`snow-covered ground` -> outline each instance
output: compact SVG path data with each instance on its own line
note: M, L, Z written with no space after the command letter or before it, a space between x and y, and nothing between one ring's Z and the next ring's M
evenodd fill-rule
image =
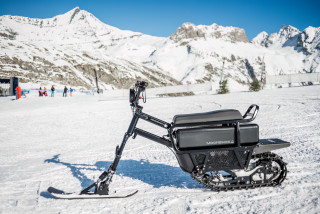
M127 144L111 187L112 191L119 189L140 190L135 196L126 199L88 200L54 200L45 190L50 186L69 191L79 191L97 178L103 170L107 168L113 159L116 145L120 144L124 133L127 129L132 115L127 99L112 99L103 97L76 94L72 97L63 98L60 93L53 97L38 97L34 94L15 102L11 97L0 97L0 213L319 213L320 176L320 86L319 86L300 87L266 90L257 93L241 92L224 95L202 95L186 97L162 98L150 98L144 106L144 112L170 122L175 114L202 112L228 108L239 109L243 114L250 104L254 103L260 105L260 112L255 122L260 124L260 138L280 138L291 142L291 147L276 151L288 164L288 177L280 187L267 187L258 189L216 193L201 187L187 174L180 169L172 152L165 147L140 137L134 140L130 139ZM138 127L154 132L165 133L158 128L140 120Z

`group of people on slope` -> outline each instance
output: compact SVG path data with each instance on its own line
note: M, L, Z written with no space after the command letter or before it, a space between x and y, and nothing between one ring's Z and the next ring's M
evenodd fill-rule
M63 93L63 97L67 97L68 88L65 86ZM69 91L70 93L70 97L72 97L73 88L72 90L71 86Z
M40 86L39 92L39 96L47 96L47 93L46 88L45 86L43 91L41 87ZM66 85L63 91L63 97L67 97L68 87L67 89ZM51 91L51 97L54 97L55 89L55 88L52 84ZM73 89L70 87L69 92L70 90L70 96L72 96Z
M44 87L43 91L41 87L40 86L39 92L39 96L47 96L47 94L46 87Z

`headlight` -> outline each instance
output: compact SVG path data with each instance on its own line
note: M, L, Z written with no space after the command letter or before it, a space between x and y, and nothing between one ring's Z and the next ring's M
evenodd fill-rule
M134 89L130 89L129 100L130 103L133 103L135 100L135 90Z

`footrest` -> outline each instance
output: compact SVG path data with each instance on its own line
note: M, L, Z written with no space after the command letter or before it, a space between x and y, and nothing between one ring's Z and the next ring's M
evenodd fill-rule
M253 155L268 152L273 150L285 148L290 146L290 142L284 141L280 139L276 138L271 138L273 139L260 139L258 144L256 146L253 151Z

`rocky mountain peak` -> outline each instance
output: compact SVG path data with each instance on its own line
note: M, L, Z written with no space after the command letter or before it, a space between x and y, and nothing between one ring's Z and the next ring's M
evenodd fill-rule
M93 15L90 13L84 10L82 10L78 7L75 8L69 11L64 14L56 16L52 18L56 23L57 21L57 25L62 25L77 24L78 22L91 23L103 24L102 22Z
M269 36L267 32L263 31L260 33L254 38L250 41L251 43L260 45L265 46L263 43L268 37Z
M254 44L259 44L260 46L262 42L267 38L268 38L269 34L267 32L263 31L260 33L250 41L250 42Z
M175 33L170 36L170 39L176 42L178 42L184 39L221 39L226 41L235 42L248 42L247 36L246 35L244 29L239 28L235 27L224 27L219 25L215 23L211 25L207 26L208 25L197 25L197 26L192 23L187 22L183 24L177 29Z
M262 32L258 34L255 38L251 40L251 43L258 44L265 47L274 47L278 48L288 46L296 46L297 44L297 39L299 35L301 32L296 28L290 25L282 25L282 26L278 32L269 35L265 32Z
M204 32L192 23L187 22L187 23L182 24L182 26L181 26L177 29L175 33L173 33L170 37L170 39L175 41L177 42L183 39L189 39L200 38L200 37L204 38Z
M42 41L53 41L57 43L62 43L64 42L71 43L80 41L85 38L89 41L93 39L97 40L96 35L107 35L113 32L120 32L118 28L113 27L102 22L90 13L77 7L65 13L49 18L44 19L15 16L0 16L0 37L8 38L12 40L21 37L18 39L29 41L29 40ZM121 37L120 33L116 35Z
M318 55L320 55L320 27L317 28L309 26L309 27L304 30L298 37L297 46L302 48L302 49L306 54L310 54L318 52Z
M77 14L79 14L80 10L81 11L79 7L77 7L73 9L65 14L65 17L67 14L72 16L70 16L70 18L69 22L71 25L72 21Z
M279 37L284 37L286 39L292 38L293 37L300 33L300 31L296 28L292 26L288 25L289 26L283 25L282 26L278 33L279 35Z
M6 25L10 26L14 23L25 25L31 25L41 27L39 28L46 27L50 27L63 26L76 23L79 21L103 23L90 13L84 10L80 10L80 9L81 8L77 7L69 11L64 14L55 16L51 18L42 19L38 18L33 18L17 16L8 16L10 15L2 16L0 17L0 21L2 25Z

